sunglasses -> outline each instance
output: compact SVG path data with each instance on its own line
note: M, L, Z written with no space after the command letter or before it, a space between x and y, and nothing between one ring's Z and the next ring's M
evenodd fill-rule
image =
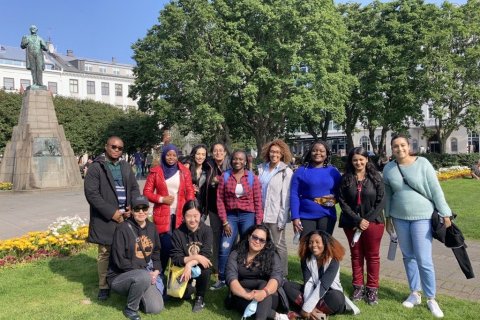
M147 212L149 208L148 206L143 206L141 207L137 207L133 208L134 212L139 213L140 211Z
M111 145L110 146L112 150L114 150L123 151L124 147L123 146Z
M262 238L257 237L256 235L252 234L251 236L251 240L254 241L258 242L262 244L265 244L267 240Z

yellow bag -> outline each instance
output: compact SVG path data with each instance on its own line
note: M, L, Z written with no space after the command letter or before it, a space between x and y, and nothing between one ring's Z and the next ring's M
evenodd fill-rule
M167 295L178 298L182 298L186 290L188 285L188 281L184 281L180 282L180 279L184 271L184 267L174 266L170 258L168 269L169 269L168 273L167 286Z

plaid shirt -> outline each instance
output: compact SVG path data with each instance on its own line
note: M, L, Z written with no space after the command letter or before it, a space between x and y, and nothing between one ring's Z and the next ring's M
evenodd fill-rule
M248 170L244 170L244 174L241 178L240 181L245 191L244 195L238 198L235 193L237 182L232 171L226 185L224 182L224 174L219 178L219 182L217 190L217 207L220 220L224 223L227 221L227 211L240 210L247 212L255 212L256 223L259 224L263 221L262 196L260 183L257 176L254 176L253 188L250 188L248 181Z

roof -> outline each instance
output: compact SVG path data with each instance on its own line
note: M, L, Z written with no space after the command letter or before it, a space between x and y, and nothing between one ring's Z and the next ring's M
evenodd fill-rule
M15 47L3 45L0 45L0 59L14 60L19 61L25 61L25 58L26 59L24 50L19 47Z

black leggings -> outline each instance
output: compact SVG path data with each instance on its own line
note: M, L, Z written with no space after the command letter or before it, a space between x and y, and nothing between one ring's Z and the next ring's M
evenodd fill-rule
M307 234L312 231L319 230L324 231L331 235L333 234L333 231L335 226L336 220L328 217L321 217L323 218L313 220L301 219L302 227L303 225L303 230L301 234L301 238Z
M183 299L190 299L191 295L196 292L196 297L201 296L205 298L205 293L206 293L209 282L210 281L211 269L204 269L203 267L199 267L201 268L201 274L199 277L195 278L196 282L195 288L194 286L193 288L192 283L193 279L190 279L186 290L184 294Z
M345 306L345 298L343 292L338 290L330 289L325 293L322 299L320 299L315 307L326 314L333 314L340 313L344 312ZM303 295L304 285L294 282L288 281L284 283L283 287L289 301L291 308L299 311L302 307L303 303Z
M279 305L279 298L277 293L275 293L270 295L262 301L258 303L257 308L255 315L255 319L259 320L270 319L275 319L276 310ZM250 279L240 281L240 283L247 291L263 289L266 285L268 281L262 280ZM239 297L232 294L230 304L232 306L243 314L245 309L251 301Z

